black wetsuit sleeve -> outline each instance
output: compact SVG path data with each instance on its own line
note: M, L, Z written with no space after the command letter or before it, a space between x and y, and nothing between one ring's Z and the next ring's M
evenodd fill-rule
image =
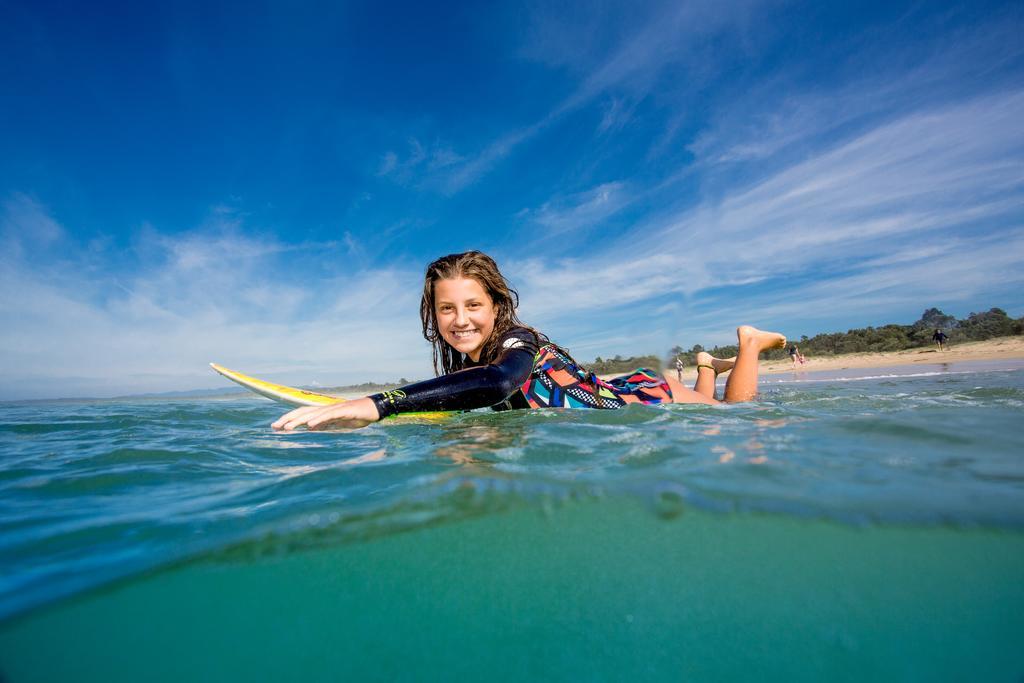
M535 351L529 347L506 348L493 363L483 366L470 368L432 379L405 386L399 389L369 396L374 402L382 418L395 413L429 411L467 410L492 406L505 400L521 387L532 370Z

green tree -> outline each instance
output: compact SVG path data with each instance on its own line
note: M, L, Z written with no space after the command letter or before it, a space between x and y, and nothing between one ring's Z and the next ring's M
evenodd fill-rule
M960 321L958 330L966 340L982 340L1000 336L1014 335L1015 321L1008 316L1005 311L999 308L993 308L983 313L971 313L967 319Z
M913 327L933 330L938 329L951 329L957 326L957 321L955 317L944 313L939 309L934 307L926 310L918 321L914 323Z

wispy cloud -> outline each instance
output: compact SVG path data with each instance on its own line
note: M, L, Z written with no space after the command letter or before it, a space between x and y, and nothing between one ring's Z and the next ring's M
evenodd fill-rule
M594 228L629 204L631 197L623 182L607 182L586 191L549 200L536 210L525 210L519 213L519 217L532 220L544 228L547 235L552 236L568 232L578 235L586 229Z
M449 145L436 141L429 146L425 145L417 138L409 138L408 149L403 156L393 151L386 152L382 157L376 173L377 177L388 177L402 184L413 183L424 176L449 168L460 163L463 159Z
M21 192L14 192L3 204L3 208L0 214L0 236L4 238L5 254L21 255L25 248L45 248L65 237L65 231L47 211L43 205L35 199Z
M555 67L563 67L580 77L579 85L554 111L562 114L588 102L597 95L614 90L638 99L646 95L659 80L665 67L672 64L675 78L685 78L695 88L717 75L717 65L727 61L714 58L723 51L742 52L749 48L758 32L751 29L775 3L756 0L699 1L694 2L608 3L596 6L591 3L538 6L522 49L524 56ZM733 40L721 40L726 35Z
M920 18L908 15L902 22L876 29L861 37L862 48L846 56L832 83L799 83L800 71L779 71L720 102L709 103L713 113L711 121L687 147L704 164L737 163L764 160L780 152L798 153L816 146L829 136L847 136L877 126L879 120L898 118L925 108L940 108L982 96L987 90L1014 87L1015 77L1005 69L1024 56L1024 44L1012 37L1023 28L1018 16L997 14L978 24L939 33L932 40L918 44L888 36Z
M782 171L742 193L682 217L662 235L713 236L720 241L742 241L743 249L735 249L727 263L733 272L768 275L829 260L865 257L902 247L906 241L973 222L977 225L1020 209L1024 191L1024 169L1018 161L1024 148L1024 130L1016 123L1024 113L1024 92L1010 92L980 98L965 104L917 112L874 129L850 141ZM724 266L720 259L711 258L715 265Z
M992 305L1024 286L1020 254L1024 252L1024 229L1016 229L1008 233L972 239L946 239L940 244L913 254L909 249L898 258L864 262L822 280L810 280L780 288L754 288L741 292L724 292L697 298L688 309L683 340L687 343L720 343L731 339L732 329L722 313L726 309L734 319L770 326L781 326L781 331L790 335L809 334L858 326L853 320L877 325L888 322L910 323L928 307L935 305L947 309L982 299ZM878 320L879 310L902 312L904 316Z
M605 134L617 132L624 128L632 118L636 106L636 102L629 102L623 98L613 97L606 103L602 117L597 129L598 134Z
M523 128L506 133L488 144L479 152L454 159L451 163L447 164L438 172L430 174L424 182L425 187L437 189L445 195L453 195L476 182L487 173L499 162L509 155L517 146L533 137L548 124L546 120Z
M429 155L416 148L404 162L393 150L383 155L378 175L398 177L412 168L420 172L423 187L451 196L476 183L521 145L603 95L610 95L595 132L608 133L623 128L632 116L634 106L654 88L666 65L673 64L682 68L678 76L696 81L710 78L706 51L715 43L709 38L726 31L744 31L762 1L743 0L734 2L657 3L640 10L633 4L596 8L588 3L570 7L567 11L552 13L548 7L537 7L521 55L552 65L570 65L577 74L577 85L569 94L555 101L543 117L501 133L479 146L477 150L451 155L447 165L423 165ZM617 26L621 28L596 39L587 26ZM626 20L615 24L614 17ZM580 49L587 44L593 49Z
M77 245L41 205L18 196L6 201L5 228L4 240L21 246L0 261L1 366L5 396L106 395L142 390L220 386L205 366L211 359L296 383L331 383L429 375L429 356L415 321L420 270L385 269L349 273L334 263L344 263L335 249L321 245L285 245L272 238L245 235L229 227L207 225L200 231L174 237L147 229L140 235L147 247L135 251L131 269L99 274L80 259L57 261L31 250L30 239L11 232L39 225L55 234L53 247L73 253ZM304 277L292 269L302 263L315 278ZM89 258L115 259L110 253Z

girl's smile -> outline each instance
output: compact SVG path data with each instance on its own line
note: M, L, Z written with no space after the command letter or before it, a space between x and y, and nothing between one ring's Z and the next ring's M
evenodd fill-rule
M496 317L493 301L478 281L468 278L438 280L434 285L434 297L438 329L445 341L458 351L465 354L475 362L479 361L481 350L493 331Z

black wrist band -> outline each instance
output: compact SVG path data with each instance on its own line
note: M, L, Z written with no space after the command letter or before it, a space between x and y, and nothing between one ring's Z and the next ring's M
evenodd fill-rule
M387 402L384 398L383 394L380 393L368 396L372 400L376 407L380 417L382 419L396 412L393 405Z
M406 398L406 394L403 390L399 389L380 393L368 396L374 403L380 415L381 419L388 416L399 412L398 402Z

